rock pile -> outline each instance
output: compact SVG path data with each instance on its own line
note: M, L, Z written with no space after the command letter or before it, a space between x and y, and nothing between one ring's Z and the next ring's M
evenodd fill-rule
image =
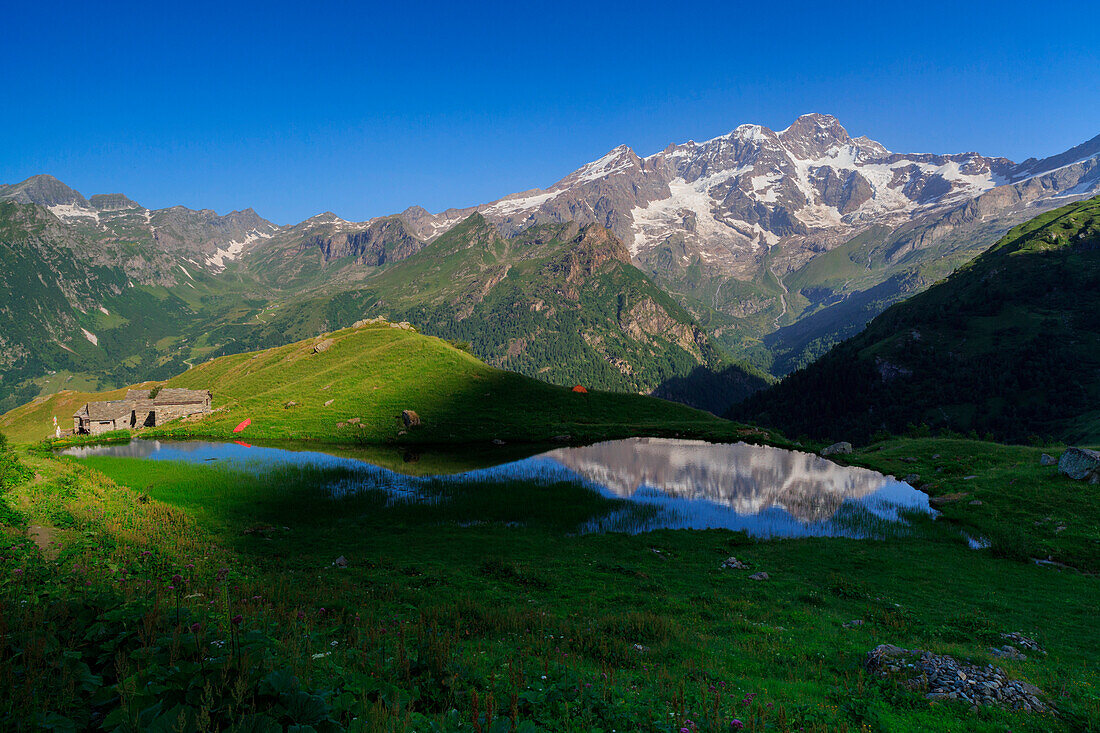
M721 564L721 568L726 569L748 570L748 565L734 557L730 556Z
M1008 678L1004 670L990 664L983 667L964 664L947 655L938 655L918 649L908 650L884 643L869 652L865 664L868 670L886 676L898 674L911 675L904 684L911 689L925 691L925 697L930 700L957 700L968 703L975 712L979 706L997 705L1028 712L1051 712L1050 706L1042 700L1043 694L1039 688L1025 682Z

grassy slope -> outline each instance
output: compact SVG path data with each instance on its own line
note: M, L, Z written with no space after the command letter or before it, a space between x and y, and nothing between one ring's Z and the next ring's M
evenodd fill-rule
M272 668L289 670L307 690L326 690L320 715L357 730L475 730L474 720L488 708L537 730L726 731L735 716L751 731L1095 731L1100 717L1100 640L1093 631L1100 595L1097 577L1011 559L1036 549L1097 569L1098 525L1080 486L1037 464L1036 450L962 441L892 441L851 459L878 469L938 475L942 490L969 489L984 505L952 504L926 537L872 542L831 539L755 542L725 531L579 536L562 534L570 521L610 508L559 487L476 487L432 508L387 507L370 495L334 503L291 475L263 481L204 466L147 465L132 459L61 460L26 456L39 478L0 498L22 515L0 531L0 555L30 578L0 584L0 602L13 623L10 644L55 643L78 656L0 656L0 672L24 665L24 682L3 698L16 720L38 704L75 719L119 705L118 697L52 680L73 678L75 657L113 686L118 668L128 673L124 705L135 713L159 700L168 708L182 700L214 717L257 709L285 723L315 715L307 706L276 703L262 680ZM871 677L860 668L865 652L882 642L924 648L983 663L1003 631L1035 635L1050 654L996 664L1054 694L1058 718L927 702L922 693ZM200 623L203 644L228 638L234 614L241 614L246 662L240 670L213 646L205 671L191 661L189 623ZM21 535L31 524L54 526L61 557L49 563ZM717 567L731 553L772 575L765 584ZM995 551L970 551L951 529L995 537ZM184 592L168 590L174 571L184 575ZM182 687L195 679L205 695L184 696ZM469 512L494 521L461 527ZM348 558L347 570L326 569L339 554ZM1048 527L1048 515L1068 524L1062 533ZM1025 546L1005 547L1011 529ZM173 610L183 595L181 621Z
M783 384L753 398L736 413L779 426L791 433L864 440L880 427L897 432L910 423L992 433L1005 439L1022 440L1034 434L1084 441L1100 439L1095 411L1082 417L1100 398L1100 330L1096 321L1100 300L1100 198L1050 211L1015 229L978 258L945 281L878 316L862 334L842 344L813 365L790 376Z
M385 325L374 325L331 333L332 346L319 354L312 351L320 337L260 352L222 357L200 365L168 381L170 386L212 390L216 412L202 421L177 423L144 432L149 435L257 439L301 439L348 444L485 442L495 438L512 442L540 442L565 434L578 441L639 434L669 435L678 433L729 438L754 432L679 404L641 396L594 392L582 394L490 367L441 340ZM107 398L121 393L98 396L62 393L22 407L0 417L0 424L17 442L38 439L52 433L51 415L68 416L90 397ZM424 424L403 436L402 410L416 410ZM233 435L232 429L247 417L253 423L242 435Z

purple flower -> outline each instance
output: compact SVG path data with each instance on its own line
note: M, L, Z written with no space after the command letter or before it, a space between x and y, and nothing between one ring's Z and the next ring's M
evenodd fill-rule
M730 724L730 731L741 731L744 727L744 723L739 719L733 719Z
M172 576L172 582L177 585L181 584L183 580L182 576L177 573Z
M243 620L243 616L241 614L237 614L232 618L232 622L234 626L239 626Z
M193 634L198 634L201 629L201 624L196 622L191 625L190 629Z

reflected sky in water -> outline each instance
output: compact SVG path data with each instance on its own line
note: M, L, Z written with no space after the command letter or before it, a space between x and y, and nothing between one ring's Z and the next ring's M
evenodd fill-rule
M361 459L319 452L196 441L172 442L136 440L124 445L86 446L67 449L64 454L80 457L102 455L228 465L241 470L262 471L274 466L308 466L349 469L357 475L351 482L342 481L340 491L379 487L406 496L430 498L430 486L445 482L533 481L544 484L562 481L577 482L609 498L624 499L627 504L584 527L580 531L644 531L667 528L726 528L764 537L831 536L865 537L882 536L884 527L904 525L904 515L911 513L933 514L925 494L896 479L862 468L841 466L814 454L748 444L714 444L698 441L649 438L633 438L580 447L560 448L527 458L452 474L414 476ZM406 454L403 460L414 460L420 456ZM388 462L400 469L401 459Z

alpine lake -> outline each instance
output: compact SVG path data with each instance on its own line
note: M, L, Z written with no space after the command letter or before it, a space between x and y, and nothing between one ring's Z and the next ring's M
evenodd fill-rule
M311 483L334 502L370 494L386 506L417 505L441 507L461 494L544 490L553 486L566 486L604 499L599 509L571 523L569 533L616 532L638 533L661 529L730 529L760 538L820 537L879 538L907 533L913 520L935 516L926 494L895 478L863 468L843 466L814 454L752 444L715 444L694 440L635 438L575 447L558 447L529 456L522 447L503 446L460 453L302 448L294 445L262 446L236 442L134 440L127 444L68 447L62 454L80 459L108 457L203 465L258 477L285 477L290 484ZM453 521L472 523L497 521L494 517L462 516Z

